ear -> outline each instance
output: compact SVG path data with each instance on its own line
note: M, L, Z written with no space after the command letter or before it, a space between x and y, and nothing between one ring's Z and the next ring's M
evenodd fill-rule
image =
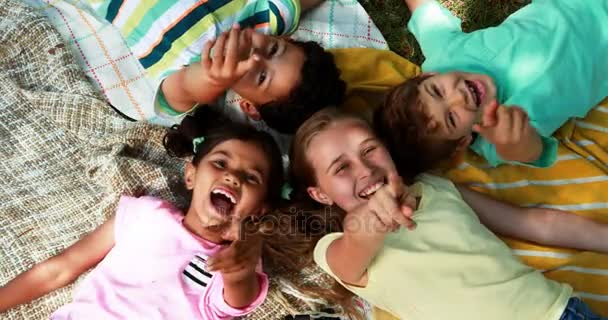
M185 181L186 187L189 191L194 189L196 173L196 168L192 163L188 162L185 167Z
M254 120L259 121L261 120L261 116L257 109L257 106L253 103L248 100L244 99L239 100L239 105L242 111L250 118Z
M323 192L320 188L316 187L307 187L307 192L311 198L318 202L322 204L329 205L333 205L333 201L330 199L328 195Z
M466 151L469 146L472 142L473 138L473 135L471 134L461 137L458 141L458 145L455 151L455 152L459 152Z

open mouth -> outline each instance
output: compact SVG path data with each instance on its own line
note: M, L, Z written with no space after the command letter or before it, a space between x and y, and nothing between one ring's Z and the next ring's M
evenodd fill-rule
M385 178L381 180L366 187L361 191L359 192L358 196L365 199L369 199L369 197L370 197L383 186L387 183Z
M465 80L465 83L474 100L475 105L478 109L480 107L482 99L485 94L484 89L482 84L477 81L473 81Z
M225 216L230 216L233 210L237 203L236 198L233 193L223 189L219 188L211 191L210 197L211 203L218 213Z

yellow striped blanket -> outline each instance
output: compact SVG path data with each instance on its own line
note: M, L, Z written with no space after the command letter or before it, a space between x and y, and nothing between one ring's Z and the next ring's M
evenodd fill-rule
M539 169L520 166L504 166L497 168L489 168L483 159L470 152L460 166L448 172L447 176L454 181L468 184L477 190L489 194L495 198L524 206L539 206L567 210L577 214L608 222L608 98L603 103L591 111L585 119L572 120L562 127L556 134L560 142L558 163L549 169ZM573 286L575 290L595 311L608 317L608 255L540 246L521 241L504 239L525 263L543 271L547 277ZM419 73L419 68L397 55L386 51L370 49L346 49L334 51L345 80L349 83L349 91L352 95L347 102L347 107L361 111L373 108L379 101L363 101L357 93L363 91L380 92ZM386 315L377 315L378 319L389 319Z

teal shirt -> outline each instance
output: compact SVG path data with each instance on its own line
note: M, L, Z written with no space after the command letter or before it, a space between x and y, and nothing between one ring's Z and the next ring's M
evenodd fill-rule
M528 165L543 167L551 166L557 158L557 140L551 136L560 126L573 117L584 117L588 111L608 95L608 0L536 0L513 14L498 26L467 33L462 32L460 20L434 0L430 0L415 10L407 26L419 42L426 59L421 70L441 72L460 71L485 74L493 78L496 84L499 104L520 106L527 112L532 126L536 128L543 141L543 152L539 160ZM504 162L497 154L494 146L482 137L478 137L471 146L474 151L486 158L491 165L496 166Z

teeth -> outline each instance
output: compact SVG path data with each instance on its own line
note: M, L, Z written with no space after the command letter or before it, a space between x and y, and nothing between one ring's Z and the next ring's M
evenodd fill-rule
M366 197L373 194L374 193L381 187L384 185L384 182L378 182L374 184L370 186L369 186L363 190L359 193L359 196L364 197Z
M221 189L216 189L211 192L214 194L221 194L229 198L232 203L232 204L236 204L236 201L234 197L229 193Z

